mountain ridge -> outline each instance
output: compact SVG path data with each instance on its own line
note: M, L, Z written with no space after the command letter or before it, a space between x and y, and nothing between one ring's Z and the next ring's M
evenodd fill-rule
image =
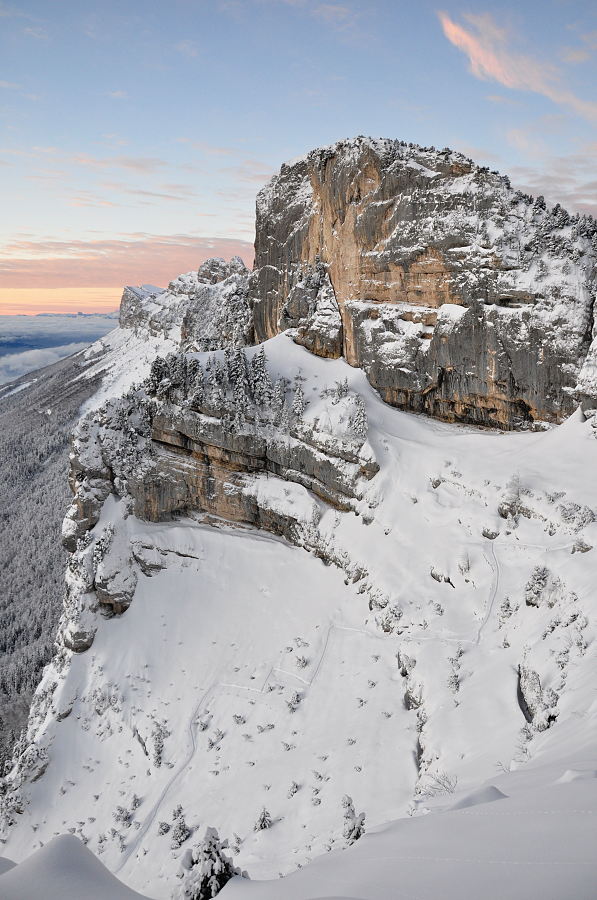
M166 897L184 871L185 850L206 826L217 826L252 877L272 879L346 843L342 836L343 796L352 795L374 832L391 820L434 820L454 792L467 808L488 798L480 786L509 795L508 784L531 783L541 764L552 765L546 785L587 757L595 715L591 681L596 649L592 556L597 538L597 488L585 476L597 457L590 377L563 424L544 428L536 419L483 421L491 430L444 422L388 406L367 365L355 366L340 356L347 322L331 257L303 261L296 231L280 282L289 289L283 304L266 292L255 298L264 266L249 273L240 261L212 260L172 281L167 289L125 289L119 328L86 353L89 375L103 380L75 431L71 459L72 504L62 532L71 555L57 651L33 700L27 733L2 784L0 811L8 856L20 861L31 848L62 829L77 835L136 891ZM480 331L490 331L496 304L446 302L441 289L435 307L411 302L345 300L389 316L396 327L391 344L409 335L417 342L453 342L463 317L481 317ZM234 881L223 894L254 896L258 887ZM503 313L519 328L526 304ZM274 333L260 341L266 305ZM311 196L298 210L310 231ZM296 873L297 898L314 885ZM318 152L311 159L329 165L334 151ZM582 359L564 377L577 385ZM394 378L395 355L379 357ZM352 895L366 890L354 872ZM586 335L589 321L570 333ZM361 176L346 182L349 195Z

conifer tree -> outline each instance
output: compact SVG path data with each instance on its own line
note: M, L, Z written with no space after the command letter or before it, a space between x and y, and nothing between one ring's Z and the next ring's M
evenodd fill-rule
M355 411L350 420L350 427L356 436L364 440L367 438L368 428L368 423L365 405L363 398L359 395L356 399L355 404Z
M302 418L306 408L306 403L302 387L299 382L296 387L292 405L292 412L295 417L299 419Z
M272 826L273 822L272 818L268 810L264 807L261 812L254 826L253 830L256 832L268 829Z
M229 846L227 841L221 842L216 828L207 827L202 843L193 848L191 855L191 866L186 875L179 894L180 900L211 900L216 897L230 879L243 874L240 870L234 866L230 858L222 852Z
M365 813L356 814L352 799L349 795L344 795L342 801L342 805L344 809L344 820L343 835L349 845L352 844L361 837L365 830L364 826L365 818Z

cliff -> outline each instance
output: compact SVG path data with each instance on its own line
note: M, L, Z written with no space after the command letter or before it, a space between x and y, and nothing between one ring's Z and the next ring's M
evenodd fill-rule
M542 422L559 422L576 408L579 373L590 346L596 286L597 226L593 220L568 214L559 205L548 211L543 201L512 190L508 179L478 166L461 154L409 145L399 141L360 138L337 143L286 166L258 195L254 271L251 290L257 340L261 341L291 326L296 340L323 356L344 356L351 365L361 367L387 403L447 420L511 429ZM334 297L337 317L320 315L323 306L329 310Z
M341 818L345 794L365 799L368 824L427 811L436 793L475 789L500 767L508 777L527 760L554 758L559 782L573 775L595 719L592 685L596 654L592 553L597 542L597 485L585 475L595 467L597 340L591 345L595 224L513 193L505 180L452 153L360 139L314 153L283 170L259 196L255 271L217 259L173 280L167 288L126 288L118 331L89 352L90 375L104 380L74 432L71 459L73 502L63 524L64 543L71 553L56 655L44 673L10 772L0 782L0 835L16 860L64 828L77 835L131 884L157 897L169 897L192 840L209 824L233 839L232 852L253 877L275 878L344 843ZM425 411L439 418L512 429L563 419L580 400L584 408L544 433L514 435L460 428L392 408ZM273 828L254 828L265 806Z

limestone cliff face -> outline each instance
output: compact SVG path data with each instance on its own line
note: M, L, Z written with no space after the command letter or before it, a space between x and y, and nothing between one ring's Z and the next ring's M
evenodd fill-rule
M198 358L182 352L154 360L149 377L122 397L113 398L78 423L71 458L71 484L75 497L64 524L64 541L71 554L61 638L67 647L79 653L90 646L97 626L97 612L122 614L133 600L139 570L147 575L147 548L132 547L122 524L130 514L147 521L164 521L178 515L198 515L210 522L225 522L259 527L303 547L326 505L342 511L365 512L364 487L379 469L366 439L367 425L362 399L343 385L320 391L315 418L303 418L307 403L301 383L304 379L298 370L292 387L287 378L272 379L263 350L228 350L208 357L204 367ZM110 529L113 520L119 522L117 535ZM115 514L114 504L120 504L125 514Z
M574 409L578 375L590 343L595 290L596 226L592 220L570 216L558 206L548 212L544 203L512 190L507 179L477 166L461 155L392 141L363 139L338 143L285 167L262 191L257 200L256 259L250 287L257 341L293 326L300 343L309 331L309 348L321 355L344 355L350 364L361 367L386 401L399 407L427 413L445 419L513 429L539 420L558 422ZM320 330L324 339L317 345L317 301L313 293L313 273L329 281L328 299L337 302L339 323L332 340L328 321Z

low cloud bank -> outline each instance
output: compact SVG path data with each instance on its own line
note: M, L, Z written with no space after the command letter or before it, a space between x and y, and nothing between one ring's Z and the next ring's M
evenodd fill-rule
M29 350L20 353L10 354L0 357L0 385L10 382L28 373L46 366L58 361L89 346L89 341L82 341L49 348Z
M46 315L26 316L22 315L8 316L0 316L0 386L30 372L53 363L83 349L117 326L117 313L90 315Z

